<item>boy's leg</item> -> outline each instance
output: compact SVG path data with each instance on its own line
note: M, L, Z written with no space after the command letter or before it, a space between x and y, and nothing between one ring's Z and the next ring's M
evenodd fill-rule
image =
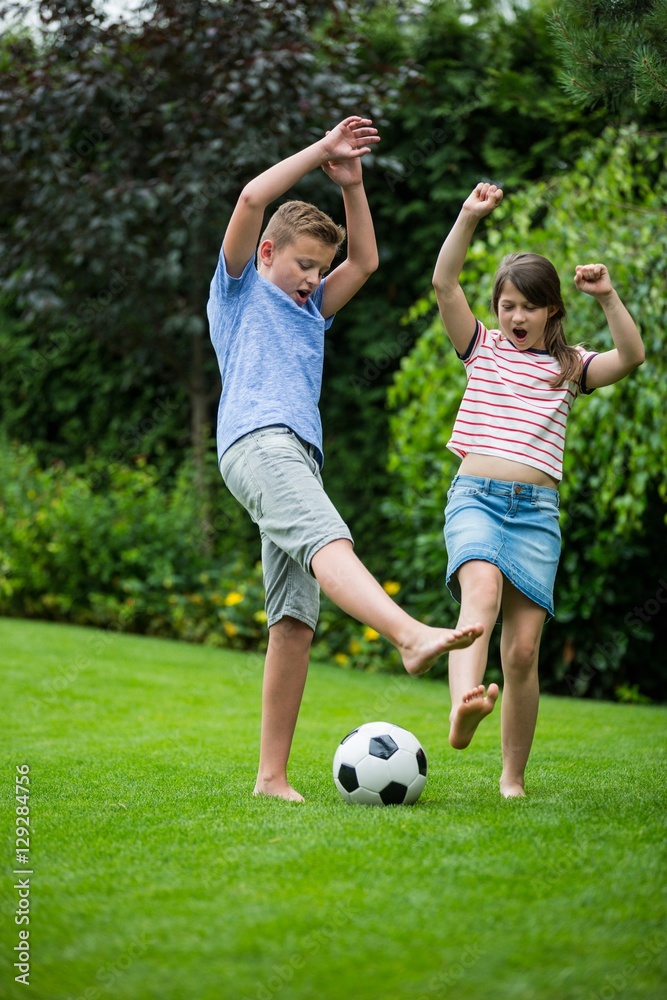
M501 637L501 656L504 679L501 719L503 770L500 782L501 793L506 797L524 796L524 775L535 732L539 701L538 659L540 642L546 611L510 584L506 584L503 599L503 625Z
M407 671L412 674L425 673L443 653L471 645L483 631L476 617L454 630L430 627L415 620L394 602L354 553L351 542L342 538L326 544L315 553L311 561L311 570L324 592L344 611L386 637L400 652Z
M287 765L306 679L311 645L319 613L319 588L317 582L287 554L262 533L262 561L265 589L265 604L268 623L269 639L264 669L260 758L255 794L274 795L294 801L303 801L302 797L290 784L287 778Z
M468 746L481 720L493 710L498 694L498 686L492 683L487 694L482 684L487 664L490 635L498 616L503 590L503 577L496 565L480 560L471 560L462 564L457 571L461 592L461 609L459 621L480 621L484 628L483 635L471 647L453 651L449 657L449 680L451 699L450 727L449 742L455 749L463 749Z
M310 446L305 446L288 428L263 428L245 436L223 455L220 467L227 486L258 524L263 535L307 572L311 572L327 595L346 612L384 635L399 649L408 672L418 674L426 672L444 652L470 645L482 632L481 624L469 622L457 630L432 628L414 620L393 601L355 555L349 530L324 490L318 464ZM291 614L288 606L280 614Z
M307 624L287 616L269 628L269 639L264 670L262 697L262 717L260 755L257 780L254 793L281 797L293 801L303 801L303 797L289 784L287 777L287 765L307 674L313 631Z

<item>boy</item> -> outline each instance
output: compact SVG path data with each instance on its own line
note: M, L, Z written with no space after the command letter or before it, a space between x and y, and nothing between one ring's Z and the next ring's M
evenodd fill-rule
M454 630L434 628L418 623L399 608L354 555L352 536L323 489L320 469L323 463L321 423L318 408L322 374L324 335L336 312L352 298L379 264L371 216L363 185L361 159L380 138L370 120L351 115L316 142L269 168L246 185L231 216L211 288L207 315L222 377L217 439L220 470L226 485L260 528L269 638L263 684L260 758L255 793L276 796L292 801L304 801L287 779L287 763L306 679L310 648L319 612L319 587L347 613L378 631L397 647L409 674L423 674L445 651L470 645L483 630L479 625ZM320 166L342 190L347 222L348 257L325 278L346 233L327 216L306 202L286 202L272 217L260 239L265 209L310 171Z

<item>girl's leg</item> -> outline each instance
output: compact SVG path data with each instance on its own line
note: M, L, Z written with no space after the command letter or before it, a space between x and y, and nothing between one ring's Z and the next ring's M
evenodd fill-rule
M260 756L257 780L254 793L276 796L293 801L303 801L303 797L291 787L287 779L287 764L306 680L313 630L306 624L286 615L269 629L269 639L265 663L262 696L262 718Z
M501 794L507 797L524 796L524 775L534 736L539 700L538 658L541 635L546 612L506 581L503 598L503 624L501 638L501 657L504 679L501 719L503 770L500 781Z
M482 682L486 668L490 635L498 616L503 590L503 577L499 569L491 563L479 560L470 560L459 567L458 576L461 592L461 608L458 625L475 620L483 624L483 636L468 648L451 651L449 658L449 680L452 706L450 716L450 744L457 749L463 749L468 746L480 721L492 711L498 695L498 686L491 684L486 695Z
M470 646L482 632L482 626L476 618L469 618L464 625L454 630L430 627L413 619L394 602L354 553L351 543L346 539L338 539L323 546L312 558L311 569L325 594L348 614L379 632L393 644L401 654L406 670L413 675L428 671L442 654L451 650Z

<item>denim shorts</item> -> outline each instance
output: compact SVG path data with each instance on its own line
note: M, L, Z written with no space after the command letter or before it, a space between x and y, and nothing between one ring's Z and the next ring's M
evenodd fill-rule
M555 489L518 482L511 482L464 475L455 476L448 493L444 534L448 554L447 585L453 597L460 603L461 593L456 571L465 561L482 560L496 565L510 582L531 600L546 610L550 618L554 615L553 588L560 555L561 539L559 524L559 495Z
M319 613L319 586L311 571L311 561L316 552L331 541L343 538L352 541L351 533L324 490L315 448L303 441L288 427L280 425L262 428L244 435L225 452L220 461L220 472L231 493L243 505L260 530L267 622L269 628L286 615L295 618L315 629Z

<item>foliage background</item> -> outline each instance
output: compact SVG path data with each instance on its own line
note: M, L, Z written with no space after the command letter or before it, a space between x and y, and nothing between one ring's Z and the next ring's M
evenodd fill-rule
M563 497L565 543L557 591L558 619L545 630L541 670L545 688L624 699L660 698L667 599L665 544L665 424L661 389L665 332L664 55L660 26L666 3L618 4L613 25L600 22L599 4L457 0L380 3L237 0L148 3L140 18L108 22L88 0L5 3L0 54L0 613L73 621L261 650L265 636L254 527L219 482L212 439L219 380L204 321L207 290L226 221L245 179L307 142L350 109L371 113L384 140L364 170L381 252L381 269L337 320L327 346L323 403L327 489L353 528L360 556L407 609L431 621L456 614L445 591L441 508L454 465L444 447L462 387L462 373L435 320L429 279L439 245L465 196L481 176L504 183L504 211L479 235L465 275L473 299L484 304L494 264L506 245L520 243L553 257L565 280L582 253L604 258L644 333L648 364L621 385L580 402L571 421ZM323 602L318 651L349 668L393 669L399 666L385 643ZM616 52L620 39L653 70L649 87L629 57L611 85L597 64L587 67L587 89L573 92L571 57L590 51L590 38ZM570 299L570 335L596 347L608 344L595 304ZM340 196L323 175L312 174L289 195L312 200L340 219ZM29 6L50 24L44 40L10 21Z

